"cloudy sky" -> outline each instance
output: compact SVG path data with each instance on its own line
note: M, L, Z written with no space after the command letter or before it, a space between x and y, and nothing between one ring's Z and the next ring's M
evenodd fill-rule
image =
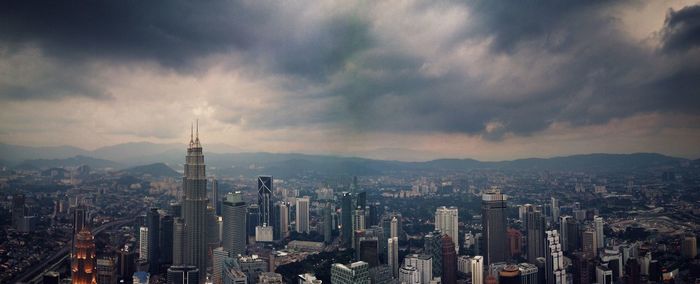
M243 151L295 152L352 155L410 160L438 157L465 157L492 160L599 152L617 153L654 152L700 159L700 1L263 1L65 1L9 0L0 4L0 142L30 146L71 145L89 149L126 142L186 143L189 137L190 123L198 117L203 143L228 144Z

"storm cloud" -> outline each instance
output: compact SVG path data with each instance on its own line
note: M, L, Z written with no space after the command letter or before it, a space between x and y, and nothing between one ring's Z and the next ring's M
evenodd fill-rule
M178 93L186 89L208 104L194 107L207 110L222 126L252 130L366 133L465 135L495 142L514 137L531 137L565 124L572 131L642 116L699 116L700 105L700 4L659 11L665 19L642 39L631 36L624 14L645 4L623 1L521 1L517 2L477 1L455 2L385 1L353 3L338 1L85 1L4 1L0 6L0 63L0 100L12 103L85 99L100 104L131 104L134 91L143 105L167 98L174 100L193 97ZM112 80L117 76L144 86L143 90ZM130 129L102 127L106 133L126 134ZM172 137L177 130L168 126L169 132L156 137ZM155 131L141 129L130 132L136 136ZM160 84L190 84L181 89ZM168 103L173 111L184 106ZM164 114L158 121L167 122L170 116Z

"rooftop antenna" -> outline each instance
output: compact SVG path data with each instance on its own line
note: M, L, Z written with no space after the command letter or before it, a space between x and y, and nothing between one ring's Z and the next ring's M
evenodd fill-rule
M192 123L191 124L191 136L190 143L194 142L193 141L193 132L194 128L193 130L194 127Z
M198 118L196 121L196 140L199 140L198 135Z

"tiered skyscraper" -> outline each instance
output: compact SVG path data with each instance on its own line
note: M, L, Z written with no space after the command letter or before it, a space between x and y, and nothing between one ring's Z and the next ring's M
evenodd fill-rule
M81 231L75 236L74 252L72 256L71 267L71 276L73 284L96 284L96 276L97 272L96 265L96 248L93 236L87 227L83 227Z
M187 151L186 162L184 166L183 189L185 195L183 201L183 212L185 229L184 256L184 264L194 266L201 271L206 271L207 267L207 237L206 233L207 225L206 213L208 200L207 199L207 180L205 170L204 158L197 130L196 137L192 136Z

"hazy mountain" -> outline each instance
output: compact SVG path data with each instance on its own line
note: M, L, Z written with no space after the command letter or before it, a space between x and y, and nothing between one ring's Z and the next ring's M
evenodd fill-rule
M17 163L25 160L36 159L59 159L77 156L78 155L89 155L89 151L84 150L76 147L68 146L37 147L20 146L0 143L0 155L6 163Z
M37 159L27 160L14 167L20 169L43 169L61 167L77 167L82 165L86 165L95 169L115 169L121 167L121 165L112 161L79 155L74 157L59 159Z
M163 163L156 163L152 164L133 167L123 170L123 172L138 176L143 175L148 175L156 177L180 177L183 175L174 170Z

